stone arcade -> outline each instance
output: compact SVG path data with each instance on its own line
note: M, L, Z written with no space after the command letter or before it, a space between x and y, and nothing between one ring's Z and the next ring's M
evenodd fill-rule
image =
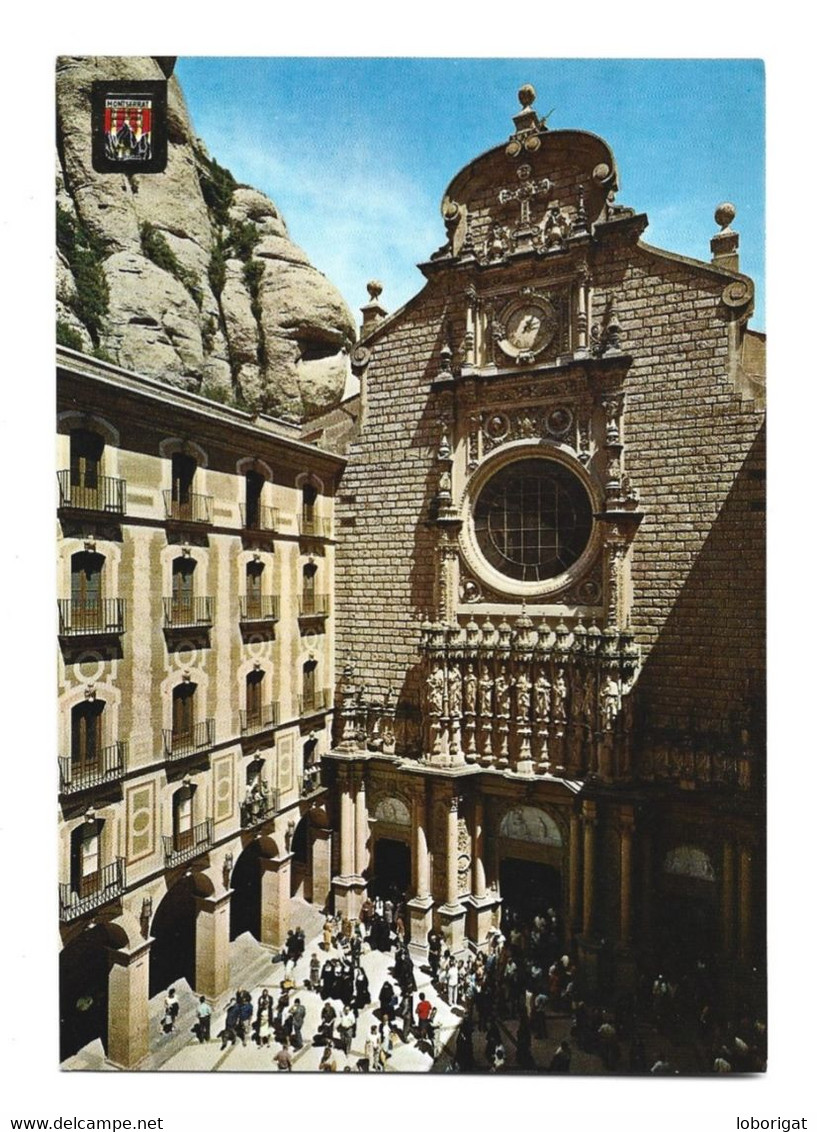
M589 132L549 130L523 86L511 137L456 174L441 203L445 242L421 267L428 283L405 307L388 316L373 282L352 364L361 393L301 432L296 426L214 403L65 349L59 354L60 445L61 830L63 853L60 899L64 1056L98 1035L110 1062L136 1068L148 1053L148 1000L177 978L218 1004L229 985L231 940L247 930L265 947L278 948L306 902L356 915L368 892L396 890L406 897L412 948L421 952L433 925L453 950L483 947L505 910L552 909L564 948L577 956L586 991L632 989L639 971L709 955L735 979L764 984L764 338L748 328L754 285L739 270L733 206L720 205L708 264L642 243L648 217L616 202L618 171L609 145Z

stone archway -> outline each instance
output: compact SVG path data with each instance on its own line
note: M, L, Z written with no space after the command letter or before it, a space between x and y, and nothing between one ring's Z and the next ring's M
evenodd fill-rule
M174 983L186 980L192 990L196 985L196 894L191 877L182 877L163 897L154 915L151 925L153 940L150 961L149 994L151 998L160 993L164 993Z
M60 953L59 971L60 1027L60 1061L65 1060L93 1041L100 1040L106 1055L108 1051L108 995L109 961L107 951L108 940L103 927L98 925L82 933L68 943Z
M230 909L230 939L233 940L248 931L257 941L261 939L261 862L262 854L259 840L253 840L243 849L235 865L230 882L233 892Z
M292 854L290 888L291 896L310 901L312 892L311 873L310 817L306 813L297 824L292 832L290 843L290 850Z
M561 938L565 922L564 907L567 894L563 878L566 874L564 857L566 840L562 826L550 809L536 804L522 804L506 808L497 825L494 844L496 876L503 902L502 917L506 924L515 916L528 923L537 915L553 909Z

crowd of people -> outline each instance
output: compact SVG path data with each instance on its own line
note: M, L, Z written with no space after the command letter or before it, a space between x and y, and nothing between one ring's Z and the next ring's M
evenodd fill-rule
M406 912L400 900L376 897L365 902L358 920L328 915L297 987L294 968L306 954L304 931L294 928L274 962L283 962L283 976L278 987L262 987L255 1002L250 991L239 987L230 998L218 1036L222 1050L240 1043L274 1051L274 1062L281 1071L291 1071L294 1056L308 1043L322 1049L319 1071L381 1072L386 1068L397 1044L413 1044L448 1069L461 1072L533 1071L568 1074L581 1054L581 1071L662 1075L680 1072L670 1052L681 1045L695 1058L682 1071L721 1073L759 1071L765 1067L765 1023L746 1012L730 1023L712 1004L716 997L710 970L702 960L691 978L678 980L659 974L612 1002L584 999L576 961L562 949L558 914L551 908L528 917L506 910L501 927L492 929L486 950L453 955L440 932L429 930L421 979L406 941ZM392 958L380 985L372 987L361 957L376 950ZM211 1007L200 998L194 1030L200 1042L211 1040ZM307 1036L304 993L317 995L322 1003L315 1031ZM179 1005L171 988L165 1001L164 1029L174 1024ZM361 1016L371 1006L370 1019L362 1033Z

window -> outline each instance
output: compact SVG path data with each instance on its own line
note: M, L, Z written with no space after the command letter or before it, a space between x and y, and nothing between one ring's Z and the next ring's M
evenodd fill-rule
M265 480L262 475L254 471L246 472L245 481L245 525L249 528L259 528L261 524L261 502L262 492Z
M315 507L318 493L317 488L312 484L308 483L303 486L302 493L302 512L303 528L306 533L310 533L314 532L316 518Z
M71 556L71 626L74 631L87 631L103 628L101 579L104 562L104 557L94 552L84 551Z
M314 711L317 705L316 698L316 676L317 664L314 660L304 664L303 669L303 711Z
M539 582L558 577L580 558L590 539L593 520L591 501L583 484L573 472L557 461L539 458L526 458L507 464L493 475L478 494L473 509L474 533L479 550L487 563L505 577L522 582Z
M104 701L90 700L77 705L71 711L71 764L72 778L77 779L88 773L99 769L102 746L102 718L105 706Z
M194 740L194 714L196 686L191 683L183 683L173 688L172 716L172 742L174 748L192 744Z
M246 676L246 714L248 727L259 727L262 723L262 696L264 677L264 671L253 671Z
M183 785L173 796L173 837L174 847L177 851L190 848L193 844L193 796L194 788L189 785Z
M101 876L100 865L100 833L101 823L94 820L86 820L73 831L71 838L71 889L82 898L92 895L100 889Z
M303 579L302 612L305 614L314 614L316 611L316 584L317 566L314 564L307 564L303 570Z
M93 506L93 498L98 490L102 457L104 449L104 441L98 434L82 429L76 429L70 433L70 470L71 498L76 506ZM86 494L91 497L90 501L83 498Z
M185 557L173 559L172 568L171 620L173 624L189 624L195 621L194 596L194 577L196 566L195 560Z
M197 465L194 458L183 453L177 453L172 456L172 514L174 518L185 519L194 519L192 487Z
M246 564L246 591L247 617L258 620L262 615L262 593L264 565L259 562L253 561Z

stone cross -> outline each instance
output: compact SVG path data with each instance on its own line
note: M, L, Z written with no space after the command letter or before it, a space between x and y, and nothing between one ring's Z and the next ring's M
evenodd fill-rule
M526 227L530 225L530 200L539 194L548 195L552 188L552 183L546 178L536 181L530 179L531 169L530 165L522 165L517 170L517 174L520 184L514 189L501 189L498 195L500 203L504 204L517 199L520 204L520 227Z

